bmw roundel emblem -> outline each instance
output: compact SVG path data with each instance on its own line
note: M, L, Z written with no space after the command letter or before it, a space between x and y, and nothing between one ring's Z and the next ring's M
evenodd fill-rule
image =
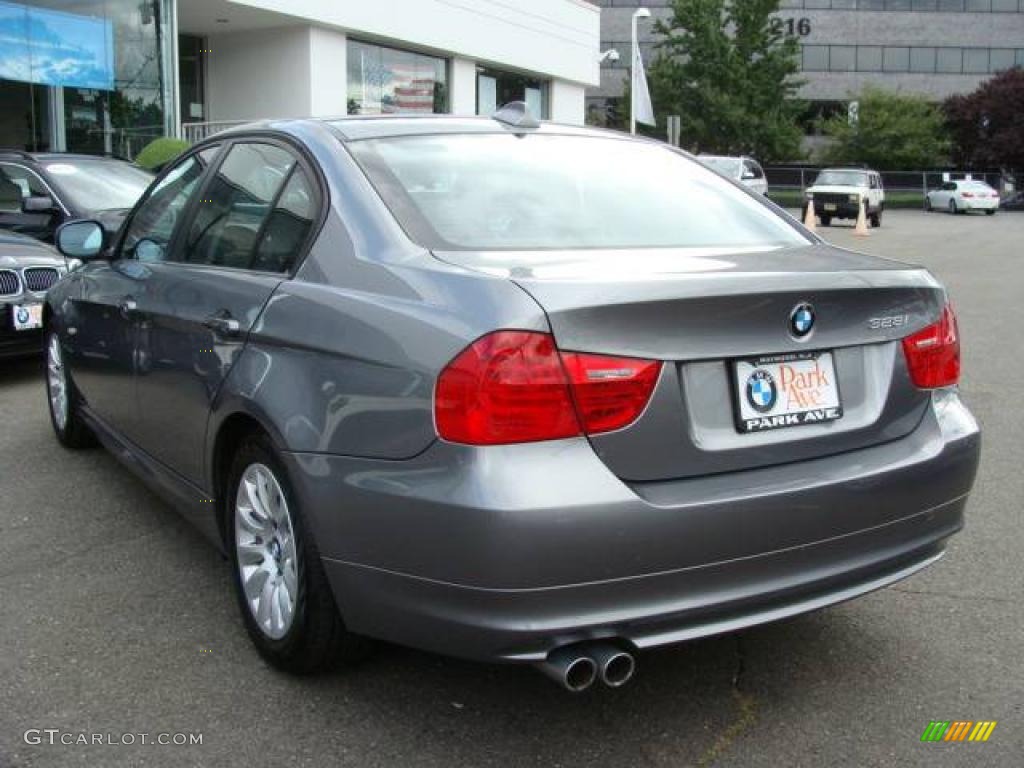
M801 338L805 337L810 333L814 326L816 317L813 306L806 302L797 305L792 311L789 318L790 330L793 336L797 338Z
M765 369L757 369L752 372L746 381L746 396L749 404L759 413L767 413L775 406L778 394L777 387L772 375Z
M30 316L28 309L24 307L18 307L16 314L17 320L19 324L25 324L29 322Z

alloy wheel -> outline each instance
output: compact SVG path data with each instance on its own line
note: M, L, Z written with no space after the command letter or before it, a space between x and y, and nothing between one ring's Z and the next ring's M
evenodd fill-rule
M244 470L238 485L235 503L235 543L239 575L247 606L260 631L270 639L279 640L287 634L293 623L297 599L298 577L297 550L292 522L284 492L272 470L262 463L253 463Z
M47 349L47 370L49 390L49 403L54 420L59 430L63 431L66 427L68 419L68 390L66 376L59 339L56 334L52 334Z

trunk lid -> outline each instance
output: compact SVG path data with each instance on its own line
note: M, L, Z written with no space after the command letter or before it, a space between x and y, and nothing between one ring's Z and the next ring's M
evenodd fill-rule
M664 364L649 405L637 421L618 431L590 437L595 450L616 475L626 481L646 482L733 471L824 456L894 440L911 432L922 417L930 396L910 383L899 339L937 320L946 299L941 285L924 269L821 244L773 250L654 249L629 251L442 252L438 258L515 281L544 308L560 349L663 360ZM838 420L749 433L739 432L736 415L740 393L733 365L743 358L831 351L843 415ZM789 317L800 304L813 305L816 327L803 339L793 336Z

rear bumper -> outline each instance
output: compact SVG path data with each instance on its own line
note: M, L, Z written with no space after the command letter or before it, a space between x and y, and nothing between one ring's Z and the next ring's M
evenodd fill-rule
M962 208L968 210L994 210L999 208L999 200L992 198L975 198L971 199L962 199L958 200L958 205Z
M553 647L586 639L614 637L643 648L724 632L820 608L888 585L940 558L946 539L962 527L964 507L976 470L981 439L975 422L954 393L941 394L915 432L898 441L833 457L724 475L627 487L607 470L584 440L480 450L438 443L414 461L385 462L296 454L288 456L304 509L308 509L327 572L347 624L357 632L438 652L486 660L531 661L542 659Z

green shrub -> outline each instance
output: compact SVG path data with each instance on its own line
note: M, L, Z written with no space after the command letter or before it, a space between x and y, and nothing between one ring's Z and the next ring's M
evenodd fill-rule
M188 142L182 139L163 137L154 140L145 146L135 158L135 164L147 170L158 172L168 163L191 146Z

